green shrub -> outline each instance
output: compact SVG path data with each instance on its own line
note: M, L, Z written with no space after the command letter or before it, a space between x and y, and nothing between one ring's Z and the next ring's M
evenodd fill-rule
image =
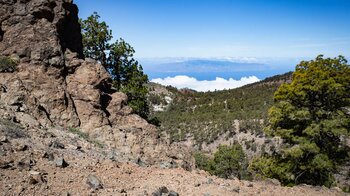
M156 105L163 105L167 104L166 100L161 96L157 94L150 93L148 96L148 100L151 104Z
M350 193L350 185L346 185L346 186L340 188L343 190L343 192Z
M196 167L200 169L208 171L210 166L210 157L200 152L198 152L194 154L195 162Z
M245 141L244 144L245 142L246 149L250 149L252 147L252 143L254 142L251 141Z
M251 150L254 152L258 151L257 150L257 144L255 143L253 143L251 147Z
M229 178L236 177L240 179L244 179L248 176L247 171L247 163L245 155L242 148L239 144L235 144L231 146L229 146L223 145L219 147L217 151L214 155L213 164L213 171L211 171L211 173L220 177L227 178Z
M205 155L201 153L197 153L194 155L196 162L196 166L201 169L208 171L210 174L229 179L230 178L236 177L240 179L250 179L250 175L247 169L247 160L242 148L237 142L231 146L223 145L219 146L217 151L214 153L214 157L212 159Z
M251 167L256 172L261 175L271 178L276 178L284 185L288 185L307 184L331 187L336 183L334 173L336 173L344 163L350 159L349 153L350 149L343 139L350 136L350 118L346 108L350 108L350 66L345 58L341 56L334 58L325 58L321 55L314 60L308 61L303 61L297 65L290 84L283 84L276 92L274 96L275 104L270 108L268 125L265 130L266 134L279 137L283 139L283 144L277 152L273 146L271 146L271 151L275 151L271 156L265 156L253 161Z
M158 127L162 126L161 125L161 123L159 119L155 116L151 116L150 118L149 116L148 123L149 123L154 125Z
M0 56L0 72L12 72L16 71L16 69L18 62L14 60L9 57L5 56Z

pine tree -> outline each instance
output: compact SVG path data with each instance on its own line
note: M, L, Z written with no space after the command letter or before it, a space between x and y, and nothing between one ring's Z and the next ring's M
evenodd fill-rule
M345 143L345 138L350 135L350 67L344 57L340 56L336 58L323 58L323 56L318 56L315 60L307 61L303 61L297 66L290 84L283 84L274 95L275 104L269 111L269 124L265 131L272 136L277 136L282 138L284 142L282 149L271 156L267 156L257 159L253 162L251 167L259 173L268 177L279 179L284 185L292 185L304 183L314 185L320 185L331 186L334 182L334 173L339 165L349 158L349 148Z
M142 66L133 58L134 50L131 46L122 39L119 39L112 45L109 57L108 69L109 69L112 75L114 81L113 85L118 91L122 91L128 95L128 102L129 106L133 108L134 112L145 118L147 118L149 114L149 108L147 100L148 89L145 85L148 81L148 77L143 72Z
M108 52L110 48L109 41L113 38L112 35L112 30L110 30L108 25L104 22L99 22L100 16L96 13L98 12L95 12L85 20L80 20L81 28L82 28L82 32L83 40L82 38L84 49L84 53L85 57L91 58L96 60L100 62L103 66L107 66L107 55L106 53Z
M149 109L147 101L147 95L148 91L145 85L148 81L148 77L144 73L141 65L133 57L135 51L132 46L122 39L117 40L114 44L110 44L112 37L112 32L107 24L99 21L100 16L95 12L85 20L80 20L82 28L84 51L85 56L99 61L107 70L111 74L113 81L113 86L119 91L126 93L128 97L128 105L133 108L134 112L145 118L147 118L149 114Z

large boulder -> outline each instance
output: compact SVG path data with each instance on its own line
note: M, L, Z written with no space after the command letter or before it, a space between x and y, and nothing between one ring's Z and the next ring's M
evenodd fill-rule
M16 1L0 0L0 55L18 60L17 72L13 74L1 73L0 82L2 89L0 96L0 108L7 108L6 117L18 116L18 112L10 115L8 111L23 112L29 113L43 126L49 126L56 125L76 127L80 126L84 130L89 131L102 126L110 125L108 117L110 115L106 109L110 100L110 76L102 65L92 60L83 60L82 43L82 38L78 21L78 8L69 0L36 0ZM24 121L20 117L16 117L20 121Z
M103 92L102 86L106 86L110 79L109 75L104 67L92 60L88 61L84 61L81 66L76 69L74 74L68 75L66 79L67 85L67 90L71 96L72 100L75 104L76 112L79 117L81 124L82 130L90 130L102 126L110 124L105 109L103 106L103 96L110 96Z

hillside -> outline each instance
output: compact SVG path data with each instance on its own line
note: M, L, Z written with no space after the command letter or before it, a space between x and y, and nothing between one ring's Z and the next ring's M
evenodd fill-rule
M169 134L172 142L184 141L192 137L196 144L200 144L204 143L209 144L217 140L219 136L227 132L234 134L238 131L239 132L255 131L254 135L262 135L262 126L267 116L267 112L273 103L273 94L282 83L290 81L291 77L291 72L285 74L267 78L265 80L235 89L211 92L197 92L186 89L178 90L172 87L165 87L161 90L160 86L157 88L150 88L151 103L159 108L162 104L164 111L154 110L154 116L158 118L161 123L161 129Z
M282 142L280 138L276 137L272 138L265 135L263 130L266 125L268 109L272 106L274 93L282 83L290 82L292 77L292 72L267 78L259 82L247 85L237 89L209 92L198 92L188 89L177 89L171 86L166 87L156 84L150 84L150 101L152 106L159 109L153 111L153 115L159 120L160 132L168 137L171 142L184 144L198 152L211 156L217 151L220 145L231 145L237 142L241 145L249 161L266 153L271 154L280 150ZM337 183L343 187L349 187L349 162L335 174ZM197 161L201 161L200 157Z

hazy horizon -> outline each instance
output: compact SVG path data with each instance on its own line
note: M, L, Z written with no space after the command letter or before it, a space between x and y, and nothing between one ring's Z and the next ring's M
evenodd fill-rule
M287 0L283 1L273 0L255 0L249 1L239 0L235 1L227 0L212 1L208 0L172 0L151 0L147 1L139 0L106 0L102 3L98 0L74 0L79 8L79 17L84 19L96 11L101 16L100 20L105 21L113 32L114 40L122 37L135 48L135 58L143 65L145 72L150 79L165 83L172 81L174 86L178 84L177 80L186 78L176 76L186 76L189 88L195 84L207 85L207 81L217 84L217 78L225 79L225 84L232 83L232 88L238 86L229 81L231 79L240 82L243 77L255 77L260 79L294 70L296 64L302 60L311 60L321 53L327 57L335 57L339 55L350 57L350 26L345 24L350 24L350 1L344 0ZM199 70L183 71L187 61L203 59L213 61L220 61L225 60L230 62L243 63L238 67L231 66L233 71L242 67L244 63L257 63L263 66L242 71L228 72L227 71L206 73ZM164 69L174 66L180 69L170 72ZM211 66L207 66L208 70L214 69L218 65L212 64ZM177 65L180 60L184 62L182 66ZM223 84L221 89L228 86ZM188 66L194 67L188 62Z

